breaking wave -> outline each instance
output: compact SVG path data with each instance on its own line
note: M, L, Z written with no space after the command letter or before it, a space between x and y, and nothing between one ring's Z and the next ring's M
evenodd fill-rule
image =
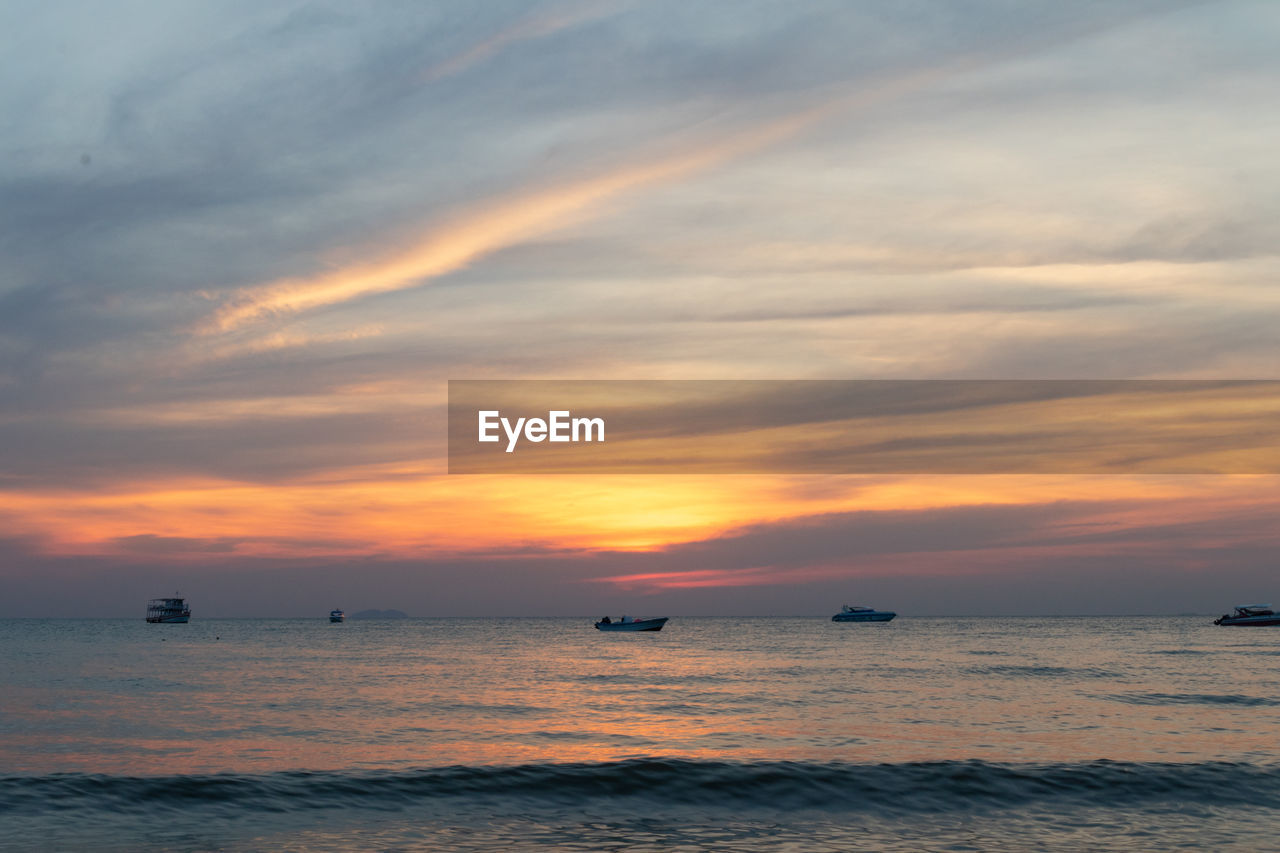
M1280 808L1280 767L1224 762L1178 764L1109 762L1038 765L999 764L971 761L863 765L839 763L769 762L730 762L640 759L596 764L538 764L508 767L460 766L399 772L283 772L271 774L137 777L78 774L0 777L0 814L83 810L155 816L158 812L212 809L218 812L288 812L331 808L393 810L436 804L446 808L501 803L516 807L600 804L637 811L658 807L692 807L706 809L810 809L835 812L924 813L1035 806L1124 808L1191 802L1204 806Z

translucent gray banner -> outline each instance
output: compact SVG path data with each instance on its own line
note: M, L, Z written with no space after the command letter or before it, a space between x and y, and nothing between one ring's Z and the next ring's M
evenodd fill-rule
M843 474L872 473L951 474L1066 473L1255 474L1280 472L1280 382L1267 380L746 380L450 380L449 385L449 473L663 474L750 473Z

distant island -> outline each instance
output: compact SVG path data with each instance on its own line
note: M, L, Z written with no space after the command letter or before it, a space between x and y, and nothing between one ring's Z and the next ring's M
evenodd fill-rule
M351 614L348 618L353 619L400 619L409 618L407 614L401 611L393 609L382 610L376 609L368 609Z

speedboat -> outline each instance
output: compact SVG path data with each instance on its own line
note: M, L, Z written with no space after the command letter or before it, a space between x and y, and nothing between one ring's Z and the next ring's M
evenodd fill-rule
M340 609L333 609L329 615L329 621L332 623L340 623L344 621L345 617L344 611Z
M1214 624L1224 626L1267 626L1280 625L1280 614L1275 613L1270 604L1264 605L1243 605L1235 607L1234 612L1230 614L1226 614L1214 620Z
M146 614L146 623L160 623L183 624L188 623L191 615L191 610L182 597L153 599L149 601Z
M897 612L887 611L879 611L871 607L859 606L852 606L845 604L840 612L831 617L833 622L886 622L895 618Z
M619 621L613 621L607 616L594 624L595 628L602 631L660 631L668 620L668 617L661 617L642 619L636 619L623 615Z

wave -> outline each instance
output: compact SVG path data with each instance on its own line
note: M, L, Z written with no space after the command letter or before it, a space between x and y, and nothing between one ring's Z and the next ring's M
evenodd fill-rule
M392 810L431 805L447 809L502 803L522 808L597 805L626 810L690 807L705 809L805 810L915 814L981 809L1048 807L1136 808L1191 803L1204 807L1280 808L1280 767L1239 763L1136 763L1104 761L1045 765L1020 765L965 761L864 765L839 763L694 761L681 759L637 760L592 764L537 764L507 767L459 766L398 772L286 772L258 775L225 774L140 777L75 774L0 777L0 815L82 810L143 815L208 808L226 812L285 812L335 808Z
M1065 667L1045 665L993 665L968 667L968 671L975 674L1017 677L1080 678L1114 679L1124 677L1119 673L1104 669L1089 667Z
M1138 705L1176 705L1197 704L1247 706L1269 706L1280 705L1280 700L1239 694L1177 694L1155 693L1136 693L1132 694L1116 694L1105 697L1122 703Z

